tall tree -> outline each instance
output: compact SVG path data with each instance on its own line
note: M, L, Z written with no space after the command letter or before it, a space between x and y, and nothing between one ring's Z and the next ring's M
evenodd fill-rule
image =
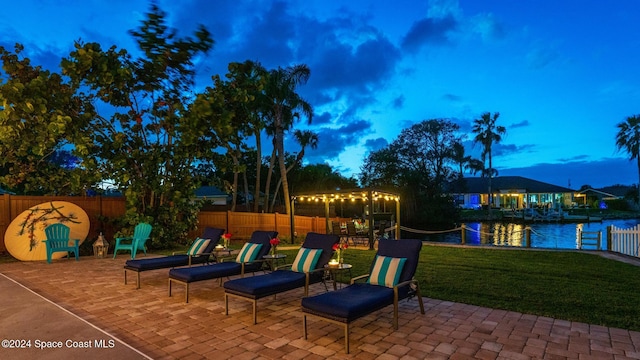
M274 139L274 146L277 154L279 166L286 212L288 215L291 211L289 191L289 186L286 171L284 143L284 138L285 134L291 127L296 119L298 119L303 115L307 117L309 123L311 123L313 116L313 109L311 105L296 92L298 86L306 83L310 75L310 69L305 64L300 64L274 70L270 71L265 89L265 95L269 104L269 108L265 115L272 123Z
M409 222L413 219L427 219L434 222L450 221L454 218L453 213L453 206L444 194L445 187L454 177L457 171L453 168L454 144L461 142L457 133L459 129L458 125L444 119L433 119L424 121L402 130L398 138L385 148L371 153L365 160L361 170L360 180L362 185L366 187L395 188L400 190L402 194L403 215Z
M625 121L617 124L618 132L616 136L616 146L619 151L624 150L629 155L629 159L631 160L635 159L638 170L639 181L637 186L638 196L636 199L636 203L640 197L640 115L628 116Z
M333 170L329 164L312 164L303 166L295 172L290 180L291 188L296 192L329 191L334 190L338 188L343 189L356 189L358 186L358 180L352 177L348 178Z
M476 134L474 141L476 143L480 143L483 148L482 155L487 157L489 162L488 171L489 218L491 218L491 209L493 205L492 182L494 171L492 163L492 148L494 144L498 144L502 140L502 136L506 133L506 127L495 124L500 114L497 112L491 115L490 111L482 114L480 119L475 120L471 131Z
M458 174L459 178L464 178L464 170L469 168L469 163L473 160L471 156L466 155L465 152L464 145L460 142L453 144L452 151L452 160L457 164L458 168Z
M307 145L313 149L317 149L318 140L318 136L315 132L308 130L295 130L293 134L295 139L301 147L301 150L297 154L294 161L287 167L286 172L286 178L289 174L293 168L302 164L302 160L304 156ZM281 186L283 177L281 176L276 186L276 193L274 194L274 198L271 205L270 211L272 211L275 204L276 195L278 190Z
M267 70L258 62L248 60L242 63L230 63L228 77L233 87L242 88L246 93L245 101L241 101L237 116L242 116L247 125L246 133L255 137L257 155L256 162L256 174L254 194L254 212L259 212L259 204L261 179L262 161L262 143L261 134L265 127L264 112L267 111L264 107L269 105L266 101L264 92L264 88L267 78ZM245 193L245 201L249 200Z
M194 34L195 38L179 38L174 30L168 28L165 23L166 14L154 4L139 28L130 32L141 50L141 56L134 60L126 50L117 50L115 46L105 51L96 43L75 43L75 49L62 64L64 74L70 77L73 84L82 88L84 100L101 104L107 116L96 114L92 120L93 130L85 134L84 141L75 143L77 148L86 149L88 163L112 180L127 198L125 225L132 226L141 221L151 221L154 225L152 244L163 246L178 239L185 239L187 232L197 224L197 207L193 205L194 190L198 186L191 169L195 161L208 150L201 141L212 120L206 121L198 112L207 112L207 107L192 106L195 69L194 62L214 45L208 30L200 26ZM222 116L213 113L215 121L226 121Z
M17 43L13 53L0 47L0 59L2 63L2 72L0 72L0 155L0 181L5 187L22 194L46 195L61 194L81 194L99 181L99 176L90 170L79 160L78 166L63 167L56 160L57 154L70 152L75 157L84 152L85 148L73 146L88 128L94 111L92 104L83 101L77 93L78 88L64 79L61 75L31 64L30 59L22 57L23 46Z

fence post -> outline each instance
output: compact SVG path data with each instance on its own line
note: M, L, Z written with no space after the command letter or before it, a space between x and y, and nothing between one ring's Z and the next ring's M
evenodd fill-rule
M466 227L464 223L462 223L461 226L461 243L463 246L466 242Z
M607 229L606 236L607 237L606 240L607 251L611 252L612 246L612 225L608 225L606 229Z
M296 235L295 228L295 197L291 197L290 202L290 219L289 217L290 223L290 234L291 244L295 244L295 233Z
M13 219L11 211L11 195L7 193L6 192L3 196L4 205L5 209L5 217L4 219L0 219L0 224L5 226L4 229L5 229L9 226ZM0 253L3 253L7 252L6 247L4 243L4 235L0 240Z
M531 230L530 226L526 226L525 229L525 246L526 248L530 248L531 246Z
M279 225L278 222L278 212L274 212L273 214L274 218L274 229L275 231L279 231L278 226Z

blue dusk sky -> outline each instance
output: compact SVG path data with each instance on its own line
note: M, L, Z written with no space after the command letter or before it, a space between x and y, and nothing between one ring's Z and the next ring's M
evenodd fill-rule
M311 129L319 134L319 147L306 152L307 163L328 163L346 176L358 174L365 155L392 142L401 130L425 119L446 118L458 124L467 137L467 152L478 158L481 146L472 144L471 122L485 112L500 112L498 123L508 130L501 143L494 146L494 165L501 175L518 175L576 189L585 184L597 187L619 184L629 185L638 183L637 167L624 152L615 151L616 124L640 112L640 32L636 23L640 12L640 0L561 0L516 1L510 0L396 0L392 1L338 0L261 1L237 0L164 0L156 2L168 15L168 25L178 30L178 36L191 36L199 23L210 31L216 43L212 51L197 63L199 89L211 84L211 74L224 74L230 61L259 60L267 69L303 63L311 67L310 81L298 90L315 108ZM150 2L137 0L98 0L48 1L24 0L12 2L8 13L0 18L0 45L12 50L15 42L25 45L25 54L35 63L58 72L60 59L70 54L75 40L100 43L105 50L113 45L135 53L139 51L127 31L139 27ZM287 151L298 152L297 146L289 141Z

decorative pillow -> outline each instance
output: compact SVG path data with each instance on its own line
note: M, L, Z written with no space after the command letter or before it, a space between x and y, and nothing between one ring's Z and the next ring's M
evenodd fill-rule
M301 248L298 253L293 263L291 270L298 272L308 272L314 269L322 252L322 249Z
M202 255L202 254L210 242L211 241L210 239L206 239L196 238L196 239L193 243L190 249L188 250L187 255L196 256Z
M235 262L242 263L253 262L256 258L262 246L262 244L247 242L243 246L238 255Z
M379 285L389 287L393 287L398 284L400 277L406 258L397 258L382 256L376 256L373 268L369 278L368 283L375 285Z

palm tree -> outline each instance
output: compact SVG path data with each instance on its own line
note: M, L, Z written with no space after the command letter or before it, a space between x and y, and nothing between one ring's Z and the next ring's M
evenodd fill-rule
M457 164L458 168L458 174L459 178L464 178L464 169L467 169L472 158L472 157L465 154L465 150L463 144L459 142L453 143L452 152L452 160Z
M619 130L616 136L616 146L619 151L623 150L627 152L631 160L636 159L638 170L639 179L638 188L638 196L636 199L636 203L640 197L640 115L635 115L627 117L626 121L616 124Z
M258 62L248 60L243 63L232 63L228 66L233 67L236 81L239 85L245 88L247 92L254 100L249 103L251 107L247 113L249 118L248 123L249 128L255 137L257 154L256 159L256 179L254 193L254 212L259 212L259 200L261 180L262 158L262 148L261 133L265 126L265 120L263 116L265 105L265 98L263 89L266 81L267 73L266 69Z
M286 213L290 214L291 208L285 160L284 143L284 135L291 127L296 119L300 118L300 111L307 117L310 124L313 116L313 107L296 92L297 85L305 84L310 75L310 70L307 65L300 64L274 70L270 71L265 89L265 95L269 103L269 108L265 115L272 123L275 149L277 152L285 204Z
M296 166L301 165L305 152L307 145L313 149L317 149L318 140L318 136L315 132L308 130L295 130L293 135L296 140L301 147L301 149L296 156L295 160L290 165L286 170L287 174ZM275 201L277 192L281 185L283 177L281 177L276 186L276 193L274 194L274 198L271 205L271 209L272 211Z
M494 143L497 144L502 140L502 135L506 134L506 128L495 124L499 116L498 112L494 113L492 117L491 112L486 112L478 119L474 120L472 132L476 134L474 141L476 143L480 143L483 147L483 159L486 155L489 161L488 174L489 212L489 218L491 218L491 209L493 204L492 189L492 179L494 172L492 164L492 147Z
M471 174L475 175L479 172L483 178L485 174L484 168L484 164L482 160L478 159L474 159L472 158L466 166L465 164L465 169L469 170Z

